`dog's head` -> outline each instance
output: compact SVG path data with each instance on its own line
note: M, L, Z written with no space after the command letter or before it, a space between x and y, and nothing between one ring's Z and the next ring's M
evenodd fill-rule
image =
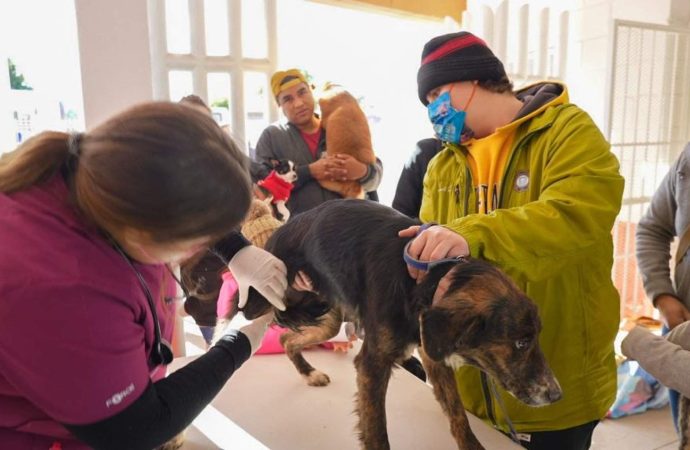
M297 180L298 176L297 177L296 167L294 162L288 159L275 159L271 158L269 161L277 174L280 178L287 182L292 183Z
M517 287L506 275L486 262L470 258L455 265L446 275L451 281L445 294L420 315L422 347L432 360L443 362L454 368L464 365L474 366L494 377L503 387L524 403L534 406L550 404L561 398L561 389L546 361L538 342L541 325L536 306Z
M318 103L321 114L321 124L323 128L328 129L329 117L338 109L344 108L353 109L360 114L363 114L356 98L341 85L329 82L324 85L319 97Z

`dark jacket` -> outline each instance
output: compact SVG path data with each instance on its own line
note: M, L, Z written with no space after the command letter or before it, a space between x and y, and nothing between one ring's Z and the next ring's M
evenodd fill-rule
M323 188L311 175L308 165L318 160L326 150L325 130L322 132L315 158L311 153L298 128L292 124L288 123L276 123L269 126L262 133L257 143L254 158L256 163L251 165L252 180L255 182L266 177L272 169L269 159L287 159L293 161L297 167L298 178L295 183L289 200L286 204L292 216L312 208L328 200L342 198L338 194ZM367 174L359 180L369 199L376 200L375 191L380 183L383 169L381 161L377 159L375 164L369 165Z
M398 182L394 198L391 204L393 208L412 218L418 218L422 200L422 193L424 176L426 172L427 166L431 160L442 148L442 142L436 138L427 138L417 142L415 150L403 168Z

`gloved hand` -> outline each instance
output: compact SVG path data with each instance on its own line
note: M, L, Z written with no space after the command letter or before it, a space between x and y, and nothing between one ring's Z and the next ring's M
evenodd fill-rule
M239 296L239 308L244 308L248 298L248 290L251 285L272 304L280 310L285 310L285 305L283 301L285 291L287 287L287 270L284 263L270 253L256 246L247 246L242 249L233 257L228 266L238 284Z
M260 347L264 336L267 330L274 318L273 312L263 315L252 321L246 319L241 312L236 314L227 326L225 332L233 330L237 330L246 336L250 342L252 356Z

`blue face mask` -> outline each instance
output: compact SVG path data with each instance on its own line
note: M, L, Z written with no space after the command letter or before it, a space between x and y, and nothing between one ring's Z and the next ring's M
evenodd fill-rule
M446 91L427 106L429 118L432 124L436 135L440 140L452 143L458 144L472 137L473 133L465 124L466 111L462 110L458 110L452 107L451 102L450 91Z

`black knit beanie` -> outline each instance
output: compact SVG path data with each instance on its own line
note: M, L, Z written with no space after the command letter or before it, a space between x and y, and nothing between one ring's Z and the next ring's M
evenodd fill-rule
M418 92L419 98L423 104L427 105L426 95L435 88L451 82L464 81L472 81L499 80L507 76L502 63L492 52L483 40L468 32L459 32L437 36L426 43L423 49L421 64L417 74Z

